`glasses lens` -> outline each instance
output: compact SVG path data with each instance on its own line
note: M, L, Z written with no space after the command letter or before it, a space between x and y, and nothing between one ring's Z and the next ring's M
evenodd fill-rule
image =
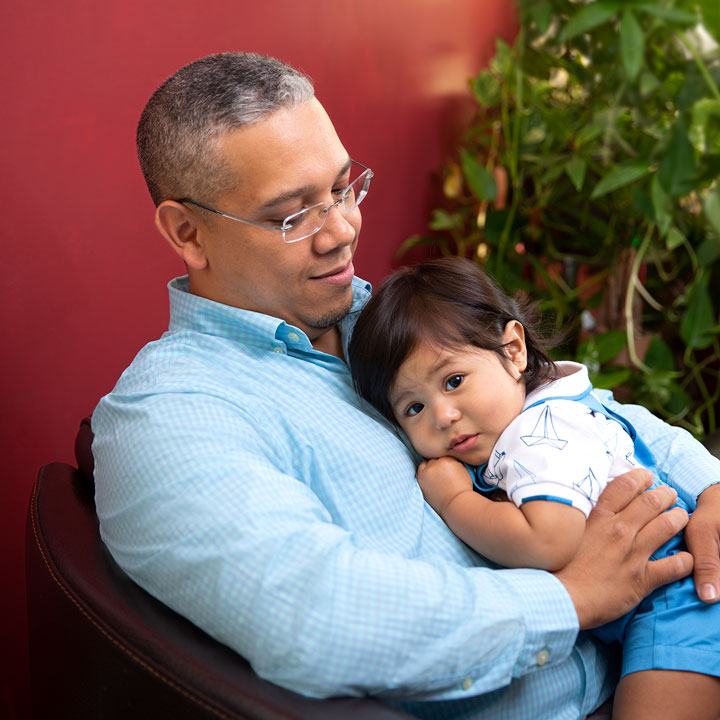
M313 234L321 228L325 219L325 206L323 202L318 204L304 209L286 218L283 225L283 236L286 243L296 242Z
M330 207L322 202L316 205L305 209L286 218L283 225L283 238L286 243L292 243L306 238L316 233L323 225L327 217ZM352 212L363 200L367 194L373 174L370 169L366 169L352 180L344 192L342 198L334 207L342 208L344 214Z
M355 209L364 199L368 191L373 174L369 169L365 169L361 174L351 181L344 195L344 200L343 205L345 212L349 212Z

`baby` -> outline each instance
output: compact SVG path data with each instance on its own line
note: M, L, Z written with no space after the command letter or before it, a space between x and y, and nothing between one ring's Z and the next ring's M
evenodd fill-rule
M386 280L367 305L358 320L349 348L349 360L358 393L403 430L414 447L426 460L418 466L417 478L426 500L459 538L485 557L506 566L556 570L568 563L578 548L587 517L606 484L615 477L638 467L654 468L653 455L628 421L605 407L593 391L586 368L578 363L552 361L547 353L548 342L541 338L531 304L505 295L473 262L456 258L433 261L399 271ZM690 577L655 591L630 614L595 631L603 641L623 641L623 665L613 718L641 718L644 699L661 691L684 708L680 714L670 713L663 718L717 718L720 714L720 604L706 605L698 599ZM655 557L685 548L680 535L658 550ZM505 502L491 502L499 489Z

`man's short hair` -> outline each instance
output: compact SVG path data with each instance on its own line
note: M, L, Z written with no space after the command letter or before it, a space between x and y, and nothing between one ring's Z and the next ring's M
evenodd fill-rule
M314 97L312 81L305 75L274 58L252 53L222 53L202 58L180 69L157 89L148 102L140 118L137 133L137 148L140 164L153 201L157 205L165 200L192 197L202 202L211 203L222 193L231 189L238 183L218 150L218 138L229 131L260 121L281 107L292 108Z

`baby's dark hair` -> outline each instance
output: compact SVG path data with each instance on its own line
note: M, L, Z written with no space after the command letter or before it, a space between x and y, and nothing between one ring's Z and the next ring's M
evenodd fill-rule
M536 305L521 296L509 297L472 261L460 258L444 258L401 269L390 276L383 282L360 314L350 342L348 358L357 392L391 421L395 420L389 397L391 389L401 365L421 342L453 348L469 345L496 352L504 363L508 361L502 341L506 324L515 319L524 326L527 351L527 366L521 377L528 393L545 381L556 377L556 367L546 350L556 344L556 338L543 337Z

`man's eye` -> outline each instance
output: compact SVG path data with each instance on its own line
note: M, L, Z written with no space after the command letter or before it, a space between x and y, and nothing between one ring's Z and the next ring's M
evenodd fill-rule
M405 414L408 416L414 416L420 413L424 406L420 403L414 403L408 407Z
M332 194L338 197L342 196L347 190L349 186L343 186L345 187L340 187L332 189Z
M452 376L446 380L445 385L445 390L453 390L460 386L463 380L463 376L459 374Z

